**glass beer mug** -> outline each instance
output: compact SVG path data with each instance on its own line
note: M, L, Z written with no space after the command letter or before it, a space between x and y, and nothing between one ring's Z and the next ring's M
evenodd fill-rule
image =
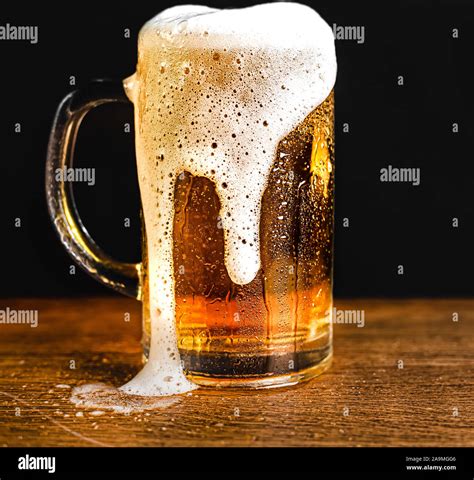
M49 143L46 182L49 212L64 246L78 264L100 282L143 303L143 346L146 359L152 351L168 348L174 361L179 361L187 377L198 385L257 388L288 385L316 376L329 366L332 353L332 277L334 177L334 96L330 82L320 88L318 100L305 84L310 79L315 90L314 51L298 49L298 66L291 46L253 47L242 38L213 38L212 29L174 29L153 19L140 32L137 72L124 81L94 81L84 89L70 93L58 108ZM134 104L137 166L142 207L142 262L130 265L112 259L91 239L76 210L70 186L63 179L56 180L55 171L72 166L76 136L83 117L93 108L106 102L130 102Z

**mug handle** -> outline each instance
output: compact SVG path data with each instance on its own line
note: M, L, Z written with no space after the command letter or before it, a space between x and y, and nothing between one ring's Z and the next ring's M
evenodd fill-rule
M49 213L61 241L70 255L86 272L99 281L125 295L141 300L141 278L142 264L122 263L111 258L95 243L82 223L75 204L71 182L64 182L64 175L57 175L58 169L71 168L73 164L74 149L78 131L81 123L86 114L95 107L106 103L119 102L129 102L121 81L105 80L94 80L86 88L74 91L66 96L58 107L53 124L47 151L46 174L46 194Z

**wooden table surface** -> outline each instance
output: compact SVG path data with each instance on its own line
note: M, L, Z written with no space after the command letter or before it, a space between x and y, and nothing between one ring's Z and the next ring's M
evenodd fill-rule
M76 407L70 400L71 386L98 381L119 386L140 368L140 304L130 299L109 297L76 299L0 299L0 309L38 309L40 323L36 329L26 325L0 324L0 446L396 446L474 446L474 301L463 299L432 300L428 299L399 300L367 299L336 301L337 308L365 310L365 324L363 328L347 324L335 325L333 364L329 371L311 382L292 388L257 391L216 391L200 389L189 395L175 397L171 405L151 411L127 415L109 412L99 415L91 410ZM123 320L126 312L130 312L130 322ZM453 321L454 311L459 315L458 321Z

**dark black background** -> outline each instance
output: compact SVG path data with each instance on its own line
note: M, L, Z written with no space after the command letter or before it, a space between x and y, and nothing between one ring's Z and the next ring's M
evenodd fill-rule
M473 293L472 268L473 126L473 93L474 1L394 0L385 2L322 0L310 3L329 24L365 26L365 44L337 40L338 74L336 89L336 191L335 290L336 296L469 296ZM79 88L95 77L124 78L133 73L136 62L136 43L139 27L160 10L181 2L123 1L84 1L71 3L46 3L2 2L0 24L39 25L39 43L0 41L2 103L0 117L1 160L0 211L2 265L0 296L105 294L110 292L78 269L73 276L68 271L72 262L56 237L47 213L44 189L44 164L49 131L58 102L72 89L68 78L74 74ZM140 255L139 198L135 166L133 133L123 134L123 123L133 123L131 104L96 108L84 121L79 135L75 166L96 168L96 186L75 185L76 199L83 221L94 239L111 255L126 261L138 261ZM380 169L389 165L421 168L421 186L379 182ZM241 6L259 2L206 2L217 7ZM22 134L14 134L14 123L22 124ZM460 39L452 39L452 28L459 28ZM460 133L452 134L452 122L459 123ZM342 133L342 123L350 123L350 133ZM124 217L131 218L131 228L123 228ZM342 228L343 217L350 218L350 228ZM459 228L452 228L452 217L459 217ZM396 85L399 74L406 80L403 87ZM397 265L404 265L405 275L397 275ZM124 28L131 28L131 39L124 38ZM14 220L19 217L23 224L16 229Z

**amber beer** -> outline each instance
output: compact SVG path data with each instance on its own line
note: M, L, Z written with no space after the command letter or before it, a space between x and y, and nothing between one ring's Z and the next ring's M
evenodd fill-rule
M207 179L184 172L177 178L174 196L173 254L176 302L176 319L179 351L186 372L196 383L210 385L256 385L291 383L317 375L329 365L332 352L332 326L331 319L332 297L333 229L334 203L334 95L332 91L327 99L279 143L262 203L260 231L261 239L261 268L256 278L249 284L242 286L231 282L224 263L224 242L219 200L212 182ZM150 326L149 309L145 297L144 308L144 347L147 352ZM143 290L148 295L147 281Z

